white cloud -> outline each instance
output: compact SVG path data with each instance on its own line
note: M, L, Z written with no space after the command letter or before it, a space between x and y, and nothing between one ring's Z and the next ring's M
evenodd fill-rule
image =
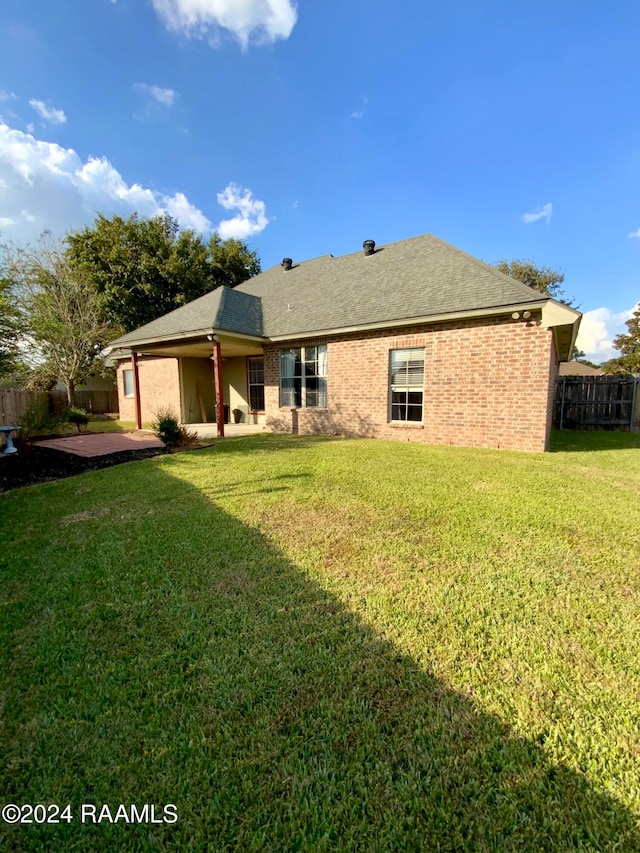
M628 237L631 238L640 238L640 228L638 228L637 231L629 233Z
M217 194L218 203L227 210L238 210L239 214L233 218L221 221L216 230L223 239L233 238L238 239L244 239L254 234L260 233L270 221L266 215L265 202L253 198L252 191L230 182L223 191Z
M242 46L246 47L251 39L258 42L273 42L280 38L285 39L289 37L297 20L296 6L290 0L152 0L153 7L169 29L181 34L200 37L213 34L214 40L220 28L232 33Z
M212 230L212 225L205 215L191 204L183 193L176 192L172 197L165 198L164 206L167 212L176 219L184 227L189 227L197 232L204 233Z
M14 224L14 220L12 218L8 217L0 217L0 227L4 227L13 225Z
M363 106L361 110L354 111L350 114L350 118L357 120L359 120L363 118L365 114L365 109L368 104L368 97L364 96L363 99Z
M525 213L522 218L523 223L530 223L541 219L546 218L548 224L552 215L552 204L549 203L531 213Z
M18 96L12 92L8 92L4 90L0 90L0 103L12 99L17 99Z
M73 149L66 149L56 144L38 140L31 135L12 129L0 120L0 184L2 188L2 213L6 229L2 237L22 242L32 240L45 228L59 235L71 228L81 227L92 222L99 211L107 216L115 214L127 216L136 211L143 217L165 212L177 217L181 225L203 233L212 230L212 225L204 214L190 203L181 192L171 196L134 184L129 185L105 157L89 157L85 163Z
M142 83L137 83L133 86L136 90L144 94L147 94L160 104L167 107L171 107L174 103L176 98L176 92L169 88L162 88L156 85L150 85Z
M620 355L620 353L612 348L612 340L617 334L627 332L626 322L632 315L637 306L627 311L616 313L605 307L600 308L585 312L582 318L576 346L583 351L588 359L598 363Z
M62 124L66 122L67 118L63 110L47 107L44 102L32 98L29 102L30 106L37 112L44 121L53 124Z

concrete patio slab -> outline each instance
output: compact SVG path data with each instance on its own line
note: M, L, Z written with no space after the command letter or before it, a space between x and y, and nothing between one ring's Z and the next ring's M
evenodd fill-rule
M235 437L244 436L262 433L266 431L265 425L249 424L225 424L225 437ZM200 439L211 438L217 437L217 427L215 423L191 423L185 425L188 430L196 433Z
M84 457L91 457L102 456L125 451L139 450L151 448L163 448L163 443L152 435L139 433L110 433L90 434L86 433L73 436L46 440L37 442L38 446L49 448Z

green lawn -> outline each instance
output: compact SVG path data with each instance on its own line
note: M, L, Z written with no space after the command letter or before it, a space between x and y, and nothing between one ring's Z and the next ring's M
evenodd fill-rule
M135 431L136 426L134 421L123 421L113 418L98 418L92 417L87 425L86 431L91 432L126 432ZM78 430L71 424L64 428L65 433L72 434ZM145 424L145 428L150 425Z
M227 439L206 450L164 456L0 495L3 544L0 635L2 720L2 802L72 804L72 823L0 828L0 849L9 850L454 851L639 851L640 839L640 435L566 433L555 437L555 453L538 455L362 440L267 436ZM175 804L180 819L173 825L80 824L79 804L121 804Z

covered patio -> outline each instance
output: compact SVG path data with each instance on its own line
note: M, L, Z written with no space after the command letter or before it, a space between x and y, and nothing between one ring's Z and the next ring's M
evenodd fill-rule
M153 421L158 411L174 413L182 423L201 433L215 425L216 435L222 438L231 426L261 426L265 423L264 400L264 342L261 303L256 297L225 287L221 287L115 340L109 359L117 364L120 416L134 421L138 428Z
M153 419L153 414L162 406L161 399L163 392L171 399L170 409L175 410L181 422L202 437L250 434L264 429L264 374L262 341L251 336L222 334L213 330L208 334L202 334L185 339L145 342L126 351L117 352L119 385L124 392L124 402L133 405L132 417L138 429ZM160 383L150 383L144 374L151 364L156 372L159 364L163 368Z

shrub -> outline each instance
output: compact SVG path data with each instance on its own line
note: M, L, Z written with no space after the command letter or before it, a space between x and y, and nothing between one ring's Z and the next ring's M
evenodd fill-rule
M86 427L89 422L90 417L84 409L77 407L69 407L63 414L64 420L69 423L75 424L80 433L82 427Z
M177 418L173 412L169 409L162 409L155 413L155 419L152 423L152 429L157 438L161 440L167 447L175 447L180 443L181 433L181 428Z
M198 442L198 437L197 433L188 430L185 426L180 426L180 437L178 445L182 447L195 446Z
M19 420L19 431L15 437L17 446L21 447L25 447L29 445L33 438L37 436L47 435L56 433L65 419L59 414L50 414L46 401L39 400L33 403L24 413Z
M176 416L170 409L156 411L155 419L152 423L152 429L157 438L161 440L168 448L192 446L197 443L198 438L197 434L180 425Z

